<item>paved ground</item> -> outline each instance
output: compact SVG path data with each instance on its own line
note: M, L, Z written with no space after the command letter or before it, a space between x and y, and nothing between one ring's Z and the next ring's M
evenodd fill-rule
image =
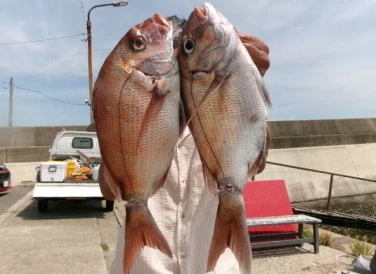
M0 193L0 214L1 214L7 211L9 207L10 207L32 190L32 185L28 184L19 184L21 185L14 186L11 190L3 192Z
M106 273L109 265L113 258L115 245L120 227L114 212L105 212L100 201L87 201L83 202L65 201L50 203L49 212L41 214L37 210L37 203L31 199L31 193L29 193L17 209L11 207L9 211L2 215L7 215L0 223L0 236L1 256L0 273Z
M97 201L62 201L49 204L49 212L43 214L38 212L36 202L31 199L31 191L25 196L14 204L4 213L0 215L0 236L1 256L0 273L58 273L107 273L113 257L120 226L124 219L124 207L120 204L116 204L114 212L105 212L101 203ZM313 254L311 245L304 245L303 248L295 248L279 249L272 251L254 252L253 273L259 274L282 273L350 273L352 259L344 252L321 245L319 254Z

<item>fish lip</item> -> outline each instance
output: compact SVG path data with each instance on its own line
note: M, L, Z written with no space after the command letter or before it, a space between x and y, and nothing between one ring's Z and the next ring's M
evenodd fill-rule
M209 18L209 11L208 7L205 2L203 6L204 7L196 6L194 9L193 13L196 17L196 18L200 25L204 25L208 22Z
M161 25L166 27L170 27L170 24L169 23L163 15L159 13L155 13L157 14L154 14L153 18L155 22L160 24Z
M166 77L170 75L174 75L177 71L178 73L178 67L176 62L176 65L173 59L146 59L144 62L160 63L165 64L163 63L167 63L171 64L171 68L163 73L159 73L153 74L149 73L146 71L138 69L137 70L145 75L145 76L150 77L154 79L160 79Z

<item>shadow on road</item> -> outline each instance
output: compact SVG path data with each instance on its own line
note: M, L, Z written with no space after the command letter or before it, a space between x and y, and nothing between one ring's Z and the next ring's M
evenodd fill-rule
M32 220L61 219L68 219L91 218L104 218L106 213L104 206L104 201L90 200L65 200L49 201L48 207L48 211L43 213L38 212L38 208L37 201L33 200L27 207L17 214L17 217L21 217L25 220Z
M292 255L301 254L312 253L312 251L307 250L303 248L301 248L297 246L291 246L289 247L271 248L267 249L257 250L253 250L253 255L252 253L253 258L257 258L276 257L290 256Z
M5 196L9 194L9 192L1 192L0 195L0 197Z

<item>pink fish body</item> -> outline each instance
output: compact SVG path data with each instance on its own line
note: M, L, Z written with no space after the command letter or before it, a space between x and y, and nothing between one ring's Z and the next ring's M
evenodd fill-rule
M120 198L126 201L126 236L124 252L124 273L128 273L141 250L145 245L159 249L168 256L172 257L171 251L164 237L158 228L147 206L147 201L163 184L172 160L175 146L179 135L180 82L176 54L173 49L172 27L161 14L156 14L144 22L130 29L127 33L119 42L104 62L94 88L94 115L102 157L99 180L104 197L111 199Z
M263 85L262 78L250 56L238 37L234 28L222 14L209 4L205 3L203 7L196 7L190 16L181 38L181 47L178 57L182 86L182 98L185 106L186 116L191 118L189 125L195 141L207 175L215 179L216 185L208 185L219 196L219 203L214 233L209 253L207 270L212 272L219 257L227 247L231 249L238 261L242 273L249 273L251 268L251 251L247 228L245 223L244 204L242 193L242 188L250 177L256 173L259 168L266 151L267 125L267 107L270 103L268 94Z

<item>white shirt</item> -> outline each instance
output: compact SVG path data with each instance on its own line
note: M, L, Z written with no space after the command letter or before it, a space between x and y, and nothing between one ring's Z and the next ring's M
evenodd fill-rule
M158 226L168 243L173 255L172 259L156 249L145 246L131 269L131 273L140 273L145 274L154 273L195 274L206 273L207 260L213 232L218 204L218 198L209 192L203 174L201 161L191 133L188 128L179 140L168 176L162 188L148 200L148 206ZM213 273L219 274L240 273L238 263L231 251L227 248L220 257ZM110 273L119 274L123 272L123 256L125 236L125 224L119 236L115 258L111 266Z

